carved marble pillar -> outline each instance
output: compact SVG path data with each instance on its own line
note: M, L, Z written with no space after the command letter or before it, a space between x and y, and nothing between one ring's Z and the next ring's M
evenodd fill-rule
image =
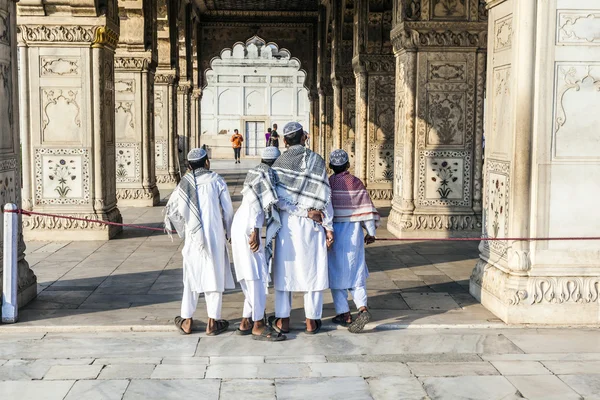
M319 111L320 119L319 130L320 138L318 151L326 161L328 161L328 157L333 145L332 129L333 125L333 90L330 84L322 84L319 89Z
M196 148L200 146L200 132L201 110L202 89L194 89L192 92L192 101L191 105L192 109L191 114L191 129L190 148Z
M177 87L177 126L178 148L180 167L180 175L186 170L186 158L190 147L191 125L191 103L192 85L190 81L180 81Z
M356 95L355 102L355 116L356 120L355 127L355 155L354 174L365 183L367 182L367 149L368 111L368 76L363 66L357 65L355 68Z
M391 35L396 58L396 123L394 193L388 228L394 234L401 237L443 237L480 235L481 225L481 147L483 131L483 101L485 80L486 20L485 12L479 6L479 0L467 0L465 4L460 4L448 12L437 6L415 7L418 2L407 3L400 1L396 2L395 25Z
M333 93L333 107L332 142L332 146L334 149L338 149L342 148L343 122L343 98L342 83L340 79L332 79Z
M342 105L341 109L342 114L341 129L341 148L347 152L349 156L351 172L355 170L355 124L356 106L355 99L356 87L353 74L350 73L342 75Z
M19 137L19 121L20 113L29 111L20 109L20 104L27 105L26 98L26 88L19 88L17 76L18 72L17 49L16 3L12 1L0 1L0 180L1 184L0 197L0 205L3 210L5 203L13 203L21 207L21 179ZM31 301L37 294L37 279L25 259L25 248L21 228L18 234L19 239L18 248L18 304L22 307ZM20 63L27 61L22 51ZM3 237L3 223L0 229L0 241ZM2 261L2 249L0 249L0 261ZM0 280L2 280L2 271L0 271ZM0 297L3 291L0 286ZM23 132L28 134L24 126Z
M488 1L489 13L486 138L483 207L483 234L488 237L576 237L597 236L600 219L596 204L600 194L600 186L596 183L600 173L600 143L598 139L600 85L600 3L581 0L551 0L546 2ZM567 324L598 324L600 320L600 243L596 241L541 241L531 242L493 241L480 244L480 259L471 277L470 291L485 306L507 323Z
M178 59L177 21L178 9L177 1L171 0L158 0L158 34L158 64L155 76L154 98L155 161L156 179L158 188L162 191L166 191L174 189L180 180L177 141L177 84L179 80Z
M316 90L311 90L309 93L310 113L309 118L309 135L310 133L309 147L312 151L317 152L318 150L318 142L320 137L319 132L319 125L320 121L319 114L319 107L320 103L318 94Z
M114 56L119 36L118 18L116 1L109 1L101 16L97 14L99 8L92 0L79 2L76 9L71 3L48 6L43 5L27 6L19 11L19 38L23 63L20 67L20 77L27 94L35 93L21 102L28 113L22 115L23 131L28 137L22 153L32 166L28 174L23 176L24 192L32 197L25 202L34 211L111 222L122 222L117 205L116 193ZM23 217L24 234L28 240L107 240L120 231L121 227L102 225L87 221L76 221L44 216Z
M142 7L142 1L128 2L121 7L121 41L115 55L115 110L117 198L120 206L148 207L158 205L160 198L156 184L155 169L154 96L154 79L157 61L156 38L156 12L154 7ZM141 8L143 14L138 13Z

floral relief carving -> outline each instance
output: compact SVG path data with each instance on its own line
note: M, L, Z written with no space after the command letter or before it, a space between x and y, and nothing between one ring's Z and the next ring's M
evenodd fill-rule
M497 52L507 50L512 47L513 27L513 18L512 14L495 21L494 28L494 51Z
M376 140L381 141L389 141L393 139L394 133L394 114L393 105L388 103L380 103L376 105L377 113L377 121Z
M140 162L140 145L137 143L116 143L116 150L115 158L116 162L116 178L118 183L131 182L138 182L140 179L140 173L141 169Z
M78 103L79 89L49 89L42 89L42 96L43 100L42 105L43 114L42 127L42 131L46 138L53 137L60 137L64 141L75 141L79 140L80 136L81 121L80 116L81 109Z
M466 0L433 0L431 4L432 8L432 13L433 18L463 18L467 16L467 7Z
M0 172L0 206L4 207L3 206L7 203L17 203L17 196L15 188L17 187L16 176L15 170L6 170Z
M54 75L63 76L79 76L79 59L77 58L61 57L57 58L41 57L41 76L50 76Z
M121 79L115 81L115 91L119 93L135 93L135 81L130 79Z
M431 62L429 70L429 81L445 81L462 82L466 81L466 63Z
M485 237L500 238L508 236L508 229L510 177L509 173L510 166L510 162L490 159L486 161L487 170L486 175L487 179L483 213L484 229L483 233ZM491 250L505 258L506 254L507 243L503 241L484 242Z
M47 148L37 148L35 150L36 204L46 204L50 205L61 204L88 204L90 199L89 187L90 183L89 174L89 149Z
M559 11L558 16L558 33L557 43L563 44L600 45L600 13L572 12Z
M10 15L4 11L0 9L0 44L10 45Z
M458 206L471 207L471 191L472 157L470 152L460 151L438 151L422 150L419 156L419 175L420 175L417 199L418 204L422 206Z
M166 170L168 168L167 145L167 140L161 139L157 139L155 142L155 161L156 169L162 170Z
M439 145L437 144L448 145L459 145L463 143L465 124L465 97L463 93L437 93L433 92L428 94L428 125L429 129L428 136L428 144Z
M0 123L5 121L8 122L9 127L12 127L14 123L13 116L12 85L12 78L10 65L2 62L0 62L0 99L4 99L0 103ZM4 142L6 138L0 138L0 143Z
M431 177L431 180L439 185L437 189L440 199L447 200L454 191L453 186L460 178L463 170L459 170L460 164L458 160L440 160L440 161L431 161L432 171L435 175Z
M506 118L504 118L508 109L511 96L510 94L511 90L510 86L511 82L511 66L504 66L493 71L493 84L492 88L493 92L492 113L492 122L491 137L497 138L499 134L505 133L505 128Z
M135 136L135 121L133 111L133 103L126 101L120 101L116 103L115 112L115 117L116 129L119 134L125 137L130 137Z
M558 113L555 119L555 132L558 132L561 128L566 123L567 117L563 100L566 93L573 89L577 91L581 90L582 83L587 80L594 86L596 90L600 92L600 74L596 76L592 75L591 66L584 66L582 69L574 66L569 67L565 66L559 66L558 69L559 74L562 78L562 86L558 92L557 100L558 104Z
M371 144L369 149L370 157L369 155L370 164L368 181L371 183L392 183L394 175L393 169L394 165L394 155L393 144Z
M21 39L27 42L63 42L78 43L82 42L89 43L93 42L97 30L101 28L100 26L74 26L60 25L56 26L48 25L19 25L18 29Z

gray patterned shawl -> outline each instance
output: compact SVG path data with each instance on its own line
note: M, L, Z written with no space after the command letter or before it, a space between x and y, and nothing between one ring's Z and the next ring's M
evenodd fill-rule
M331 192L329 182L326 171L325 162L322 157L301 145L297 145L291 147L278 158L273 167L278 179L277 187L279 197L283 200L307 210L324 210L331 200Z
M267 231L265 248L267 263L273 255L273 240L277 234L281 226L279 212L276 207L278 199L277 193L275 187L277 178L273 170L267 165L262 163L254 168L249 170L241 192L244 197L249 196L252 201L251 206L260 209L264 211L267 224Z

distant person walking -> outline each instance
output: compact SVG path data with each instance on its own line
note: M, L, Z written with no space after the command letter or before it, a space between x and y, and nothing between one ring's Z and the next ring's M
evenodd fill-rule
M269 144L271 136L272 129L270 128L268 128L267 132L265 134L266 143L265 146L268 147L269 147Z
M273 129L272 129L270 137L269 146L273 146L274 147L279 148L279 135L277 131L277 124L273 124Z
M231 136L232 147L234 151L234 155L235 161L236 164L240 163L240 156L242 145L243 140L244 142L243 136L240 134L238 129L234 129L234 135Z

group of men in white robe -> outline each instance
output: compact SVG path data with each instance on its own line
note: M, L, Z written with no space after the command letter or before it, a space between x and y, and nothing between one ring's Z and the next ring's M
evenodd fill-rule
M236 332L241 335L252 335L255 340L281 341L289 331L293 292L303 292L307 334L317 334L322 326L323 293L326 289L331 288L337 315L332 321L348 327L351 332L360 332L372 317L367 308L366 281L368 270L365 262L364 245L374 242L379 216L362 182L348 173L348 155L342 150L332 151L329 165L335 174L328 178L324 159L305 147L306 135L300 124L292 121L283 128L283 135L287 150L282 155L275 146L264 149L261 164L249 171L244 183L242 204L234 217L226 184L218 174L209 171L210 164L205 150L195 149L188 155L189 171L171 196L166 209L165 225L168 230L174 229L185 239L183 271L184 291L180 316L174 322L183 335L192 332L192 317L196 307L199 293L204 293L208 312L207 335L216 335L228 330L229 323L221 318L222 291L234 287L225 241L231 240L236 275L245 297L242 322ZM270 281L271 263L275 296L275 315L265 319L267 289ZM359 313L354 321L350 312L347 297L350 290ZM266 242L261 242L261 230L266 225ZM363 238L363 228L368 231Z

